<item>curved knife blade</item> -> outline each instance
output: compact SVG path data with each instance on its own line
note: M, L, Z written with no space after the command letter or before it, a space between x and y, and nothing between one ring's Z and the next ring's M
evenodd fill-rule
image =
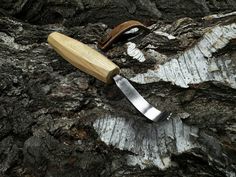
M115 75L113 78L116 84L127 98L133 105L138 111L139 111L146 117L152 121L156 122L159 121L167 119L171 116L171 114L167 112L162 112L158 110L146 101L138 92L130 83L128 80L119 75Z

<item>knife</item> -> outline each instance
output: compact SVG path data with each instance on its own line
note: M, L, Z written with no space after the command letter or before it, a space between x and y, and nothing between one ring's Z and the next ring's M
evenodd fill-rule
M105 83L109 84L115 82L118 87L137 110L141 112L144 116L150 120L155 122L164 120L170 118L171 113L165 111L163 112L160 111L147 102L138 92L131 84L129 81L120 75L120 69L117 65L101 54L87 45L79 41L57 32L52 32L48 37L48 42L53 48L56 52L73 65L81 70L86 73L91 75Z

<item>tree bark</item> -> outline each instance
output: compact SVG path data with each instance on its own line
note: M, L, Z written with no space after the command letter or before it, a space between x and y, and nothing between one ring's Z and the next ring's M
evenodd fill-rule
M230 12L236 9L236 3L232 0L213 1L203 0L198 1L196 0L192 1L178 0L169 1L161 0L140 0L134 1L122 0L118 1L114 0L105 0L97 1L89 0L85 1L81 0L72 0L68 1L64 0L59 1L55 0L46 1L40 0L36 1L30 0L22 0L14 1L2 0L2 5L1 12L6 15L11 15L15 17L29 22L35 24L41 24L62 23L71 26L92 23L99 21L109 25L115 25L123 21L133 19L137 19L147 23L156 22L157 19L163 19L166 21L172 21L178 18L185 17L197 18L211 14L226 12Z
M5 176L33 176L37 177L48 176L58 177L85 176L201 176L236 176L236 116L236 90L236 12L236 3L232 1L163 1L159 0L151 1L72 1L43 1L19 0L15 2L2 0L0 23L0 159L0 175ZM158 109L173 112L171 119L158 123L150 123L132 107L115 85L106 85L90 76L78 70L60 57L46 42L47 37L51 32L56 31L66 34L85 43L98 50L97 43L115 25L130 19L137 19L145 23L152 31L132 38L127 36L113 45L111 49L102 53L121 67L121 74L128 78L141 94Z

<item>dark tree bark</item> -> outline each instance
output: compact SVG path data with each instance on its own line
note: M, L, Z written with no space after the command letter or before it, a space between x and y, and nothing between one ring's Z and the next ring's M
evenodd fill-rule
M134 1L122 0L118 1L114 0L103 0L99 1L87 0L72 0L68 1L64 0L60 1L55 0L47 1L39 0L35 1L31 0L22 0L14 1L2 0L1 3L2 7L1 12L6 15L11 15L15 17L29 22L35 24L42 24L61 23L72 26L83 24L92 23L99 21L109 25L115 25L123 21L133 19L137 19L147 23L154 22L158 19L163 19L167 21L171 21L183 17L190 17L195 18L222 12L230 12L236 9L236 5L234 0L224 0L220 1L204 0L197 1L197 0L190 1L180 0L167 1L163 0L140 0Z
M153 1L74 1L33 1L29 0L7 1L1 0L0 19L0 176L38 177L45 176L61 177L84 176L192 176L236 176L236 106L236 52L236 4L234 0L222 1L163 1L159 0ZM121 68L121 74L128 78L141 94L158 109L171 111L173 115L170 120L155 124L148 122L131 105L123 96L115 85L105 85L92 77L78 70L61 58L47 43L47 36L55 30L77 39L97 49L96 45L103 35L114 25L129 19L137 19L148 25L152 32L132 38L126 38L114 44L111 49L103 53Z

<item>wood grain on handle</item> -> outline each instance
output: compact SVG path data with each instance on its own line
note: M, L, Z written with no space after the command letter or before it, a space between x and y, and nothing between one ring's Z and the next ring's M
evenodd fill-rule
M119 67L103 55L83 43L76 40L67 36L57 32L52 32L48 37L48 42L56 51L59 54L65 59L73 65L83 71L89 74L106 83L112 83L112 77L117 74L119 73Z

